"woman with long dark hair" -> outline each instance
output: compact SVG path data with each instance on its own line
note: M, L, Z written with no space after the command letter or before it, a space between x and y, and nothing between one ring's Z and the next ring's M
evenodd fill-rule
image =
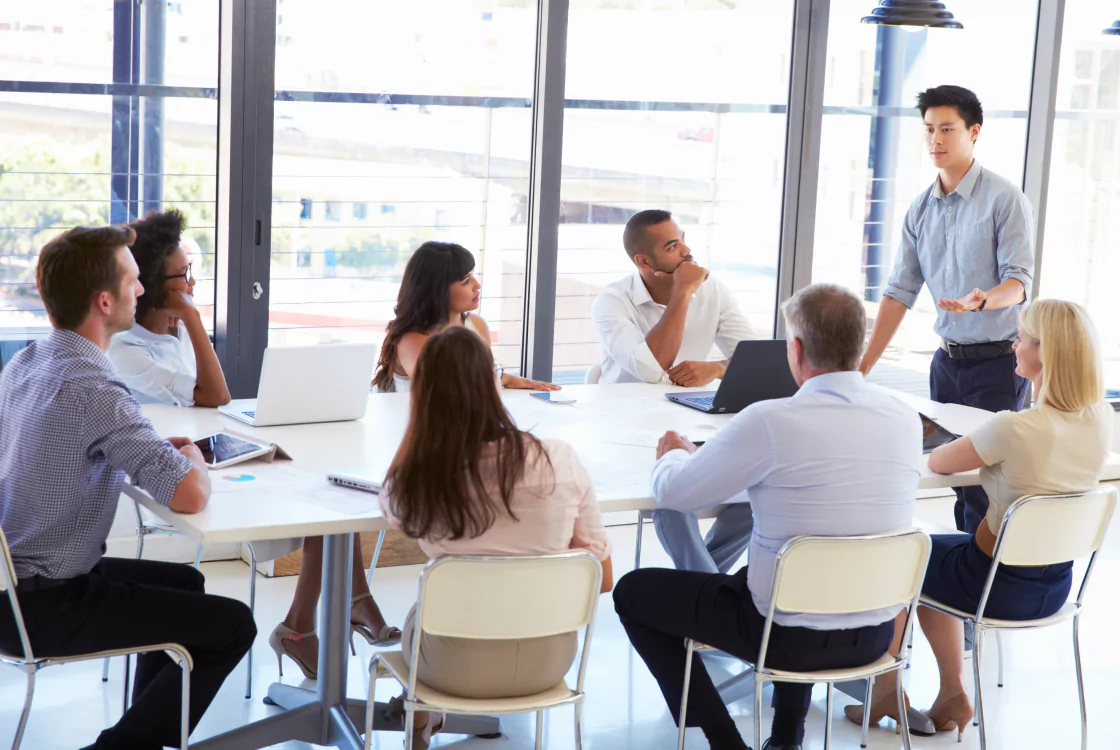
M431 558L446 555L529 555L554 553L570 549L586 549L603 561L603 592L612 589L610 547L590 478L573 448L560 440L540 440L518 428L504 407L493 374L493 358L478 334L461 327L451 327L429 338L412 371L410 423L388 473L379 502L387 522L415 539ZM576 632L521 641L482 641L424 636L418 677L422 682L445 693L471 698L506 698L534 694L560 683L576 654ZM414 737L422 748L442 725L442 718L418 713ZM406 620L401 644L406 658L411 658L415 626L415 607Z
M474 332L490 347L491 335L486 322L473 312L479 308L481 284L474 275L475 259L469 251L457 244L431 241L423 244L415 251L405 268L392 321L388 325L373 384L381 392L406 392L420 353L430 336L449 327L464 327ZM503 373L501 386L515 389L558 390L558 386Z

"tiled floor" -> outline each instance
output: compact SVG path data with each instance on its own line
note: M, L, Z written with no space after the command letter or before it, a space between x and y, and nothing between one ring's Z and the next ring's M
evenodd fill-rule
M1071 749L1079 747L1079 720L1069 627L1005 636L1006 686L1000 690L995 683L995 648L990 648L985 661L990 750ZM608 599L602 599L589 666L588 700L584 713L584 747L594 750L668 750L675 747L675 730L653 679L629 646ZM108 685L100 681L100 663L52 668L41 673L24 748L31 750L71 750L92 740L101 728L115 721L120 711L122 665L117 661ZM1120 548L1114 531L1097 569L1082 632L1090 721L1089 749L1102 750L1120 747L1120 649L1116 644L1118 609L1114 593L1120 586ZM257 591L257 617L261 633L255 647L254 699L243 700L244 664L233 673L192 738L199 740L275 711L260 702L269 684L277 678L276 664L265 635L283 615L296 579L259 579ZM418 567L378 570L374 592L393 622L401 622L414 599ZM518 750L532 747L533 728L529 717L503 718L504 737L498 741L438 735L434 746L479 750ZM937 677L931 654L919 634L906 682L915 707L928 707L937 689ZM22 702L25 681L17 671L0 667L0 747L9 742ZM247 566L237 562L203 564L210 592L245 598ZM567 750L574 747L571 707L553 711L546 723L547 747ZM843 719L842 706L851 701L838 694L833 717L833 747L858 748L859 729ZM632 559L634 526L613 527L616 573L622 575ZM350 696L365 696L370 649L359 640L358 656L351 660ZM970 727L961 746L954 743L956 733L912 740L914 748L979 748L977 732ZM820 687L809 718L806 747L822 747L825 700ZM900 739L886 721L870 734L869 747L875 750L900 747ZM649 566L668 564L653 534L645 534L644 563ZM753 716L748 700L731 706L744 737L751 736ZM378 733L374 748L401 748L401 734ZM690 730L688 748L707 747L699 730ZM396 692L394 683L384 680L377 693L382 701ZM298 684L299 672L288 662L284 682ZM309 746L291 742L292 750Z

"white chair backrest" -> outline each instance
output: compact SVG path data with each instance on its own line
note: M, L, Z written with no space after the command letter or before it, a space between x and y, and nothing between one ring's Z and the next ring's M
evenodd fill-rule
M1055 496L1036 495L1024 497L1012 504L1004 516L999 535L1000 562L1007 565L1020 566L1043 566L1073 561L1092 553L1101 546L1117 503L1117 489L1111 486L1103 486L1085 493Z
M8 654L0 648L0 653L24 661L33 661L34 657L15 590L17 581L14 565L6 538L2 529L0 529L0 607L6 607L11 609L20 639L22 654Z
M440 636L480 639L536 638L578 631L586 626L594 615L602 579L602 567L598 560L588 552L574 551L554 555L523 557L445 557L432 561L422 574L418 602L418 623L422 632Z
M772 594L776 609L785 612L812 614L840 614L864 612L911 603L921 589L932 542L927 534L918 530L906 530L887 534L859 537L797 537L787 542L779 553Z
M602 374L602 368L600 364L593 364L589 369L585 375L584 384L598 384Z

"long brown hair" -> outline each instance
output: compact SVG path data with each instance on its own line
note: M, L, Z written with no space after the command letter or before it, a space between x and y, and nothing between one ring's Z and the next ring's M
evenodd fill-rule
M382 392L393 391L393 375L397 362L397 345L405 334L413 332L428 334L447 326L450 315L450 285L463 280L475 267L474 257L469 251L457 244L431 241L423 244L414 252L406 265L394 310L394 319L389 322L372 385Z
M392 513L400 520L402 530L413 539L475 538L489 529L503 510L516 520L511 507L512 494L530 459L549 459L538 438L519 430L502 403L495 378L491 353L479 336L467 328L452 327L430 338L421 352L412 380L410 424L387 475L384 491L391 496Z

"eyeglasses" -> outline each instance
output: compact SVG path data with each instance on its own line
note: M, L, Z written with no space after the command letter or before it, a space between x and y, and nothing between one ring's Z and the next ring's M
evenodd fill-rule
M162 280L168 280L182 278L189 284L194 278L192 268L192 264L189 263L185 272L178 274L161 276Z

